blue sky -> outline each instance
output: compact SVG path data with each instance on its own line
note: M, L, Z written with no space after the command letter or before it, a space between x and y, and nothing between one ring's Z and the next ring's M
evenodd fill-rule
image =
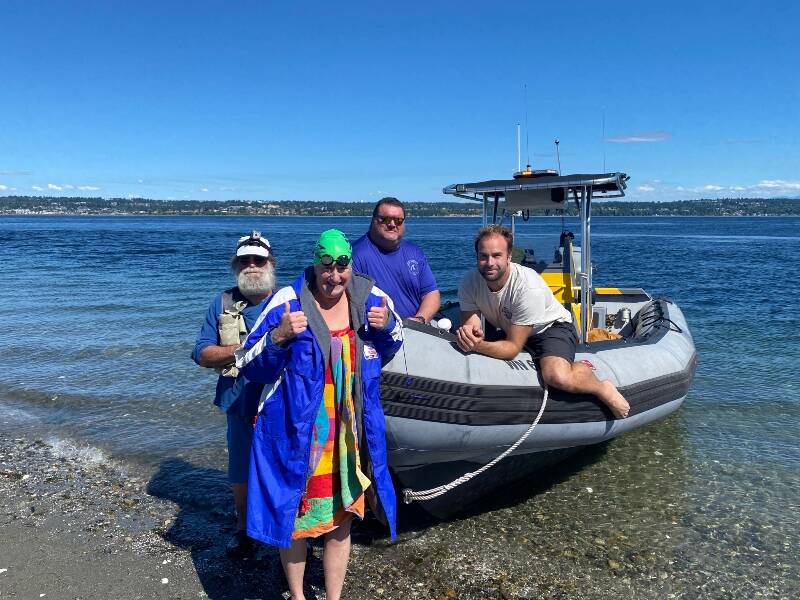
M0 6L0 195L80 195L151 198L372 201L387 194L409 201L448 200L440 191L447 184L508 177L516 167L516 123L528 121L529 151L523 134L523 165L529 155L535 168L556 167L553 139L560 139L563 172L600 172L604 167L629 173L629 198L666 200L724 196L800 196L800 54L797 37L800 9L795 2L458 2L392 3L370 2L48 2L5 0Z

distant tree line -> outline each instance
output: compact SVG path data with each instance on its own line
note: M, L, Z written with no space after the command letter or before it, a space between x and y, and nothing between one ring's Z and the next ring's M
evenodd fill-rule
M49 197L8 196L0 198L0 214L71 214L104 215L253 215L276 216L371 216L374 204L370 202L257 201L238 201L156 200L140 198L114 198L110 199L91 197ZM429 203L423 202L407 202L406 207L409 215L420 216L469 216L481 214L481 205L456 202Z
M216 215L307 216L367 216L372 214L373 202L356 202L268 201L243 201L155 200L140 198L56 197L6 196L0 198L0 214L125 215ZM800 216L800 199L725 198L665 202L615 201L595 200L592 214L602 216ZM481 204L465 202L407 202L407 215L424 217L477 216L481 215ZM568 215L577 215L575 204L569 204L563 212ZM538 214L561 214L561 211L538 211Z
M796 216L800 215L800 199L727 198L720 199L707 199L661 202L654 202L596 201L593 205L592 211L594 215L617 216Z

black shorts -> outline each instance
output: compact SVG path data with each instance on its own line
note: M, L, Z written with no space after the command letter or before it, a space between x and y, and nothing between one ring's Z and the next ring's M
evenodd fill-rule
M543 332L532 336L527 340L526 347L537 361L546 356L555 356L563 358L570 362L574 361L577 343L577 332L573 323L560 322L556 322Z

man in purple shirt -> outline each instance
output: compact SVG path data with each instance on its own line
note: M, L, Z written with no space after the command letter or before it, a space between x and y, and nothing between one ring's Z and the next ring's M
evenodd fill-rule
M405 210L402 202L392 197L384 197L375 206L369 231L353 244L353 270L369 275L376 283L393 301L396 312L403 318L411 318L427 324L440 308L440 292L424 252L417 245L402 239L405 232Z

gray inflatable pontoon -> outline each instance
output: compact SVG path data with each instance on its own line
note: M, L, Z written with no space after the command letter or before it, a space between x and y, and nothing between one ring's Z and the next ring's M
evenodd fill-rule
M575 361L584 361L600 379L611 379L631 405L630 415L618 421L595 396L568 394L552 388L539 422L527 439L508 457L467 483L421 505L432 514L445 516L501 486L510 484L585 447L603 442L664 417L681 407L692 382L697 360L694 343L681 310L667 299L653 299L642 289L590 288L591 277L581 277L581 255L588 255L588 233L584 228L583 249L573 248L570 236L563 236L554 263L535 265L560 299L576 313L581 341L589 338L590 323L581 323L580 314L592 314L595 324L621 339L579 344ZM411 321L405 322L403 347L382 372L382 399L386 420L390 465L402 489L424 490L445 484L490 462L517 441L535 420L542 405L543 391L532 356L524 351L514 360L498 360L474 353L464 354L457 346L452 332L460 321L458 304L445 305L440 317L448 317L453 324L449 331ZM546 177L557 185L566 180L565 197L571 189L569 177ZM612 174L624 189L624 174ZM592 198L584 185L579 199Z

